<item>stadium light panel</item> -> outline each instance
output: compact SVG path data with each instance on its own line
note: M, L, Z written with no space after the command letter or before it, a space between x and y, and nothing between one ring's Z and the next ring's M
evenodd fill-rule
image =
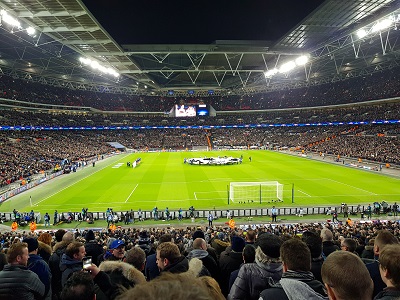
M112 75L116 77L119 77L119 73L118 73L113 69L102 65L96 61L87 58L81 57L80 56L79 60L82 64L87 65L96 70L98 70L102 72L103 73Z
M28 35L33 36L35 35L36 31L33 27L30 27L26 28L26 31Z
M282 64L280 68L279 67L279 72L282 73L286 73L290 71L296 67L296 65L294 61L289 61L289 62Z
M264 74L266 78L271 77L276 74L278 73L278 69L276 68L272 69L271 69L265 72Z
M10 15L9 15L4 9L0 11L0 15L2 16L2 21L14 27L18 27L16 28L20 29L22 28L20 22L15 18Z
M296 65L299 66L305 65L308 61L309 60L308 56L304 55L299 57L295 60Z
M362 29L358 30L356 34L357 34L358 38L362 39L363 38L367 35L367 33L365 29Z
M392 19L388 18L382 20L377 22L372 28L371 30L373 33L379 31L389 28L392 25L393 21Z

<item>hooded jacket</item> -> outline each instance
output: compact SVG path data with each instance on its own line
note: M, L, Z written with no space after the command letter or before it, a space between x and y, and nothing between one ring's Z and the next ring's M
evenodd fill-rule
M218 266L216 262L208 252L208 251L200 249L194 249L188 254L187 258L190 260L193 258L197 258L201 260L203 263L204 268L209 272L210 276L217 280L219 276L219 271ZM201 275L208 275L207 272L206 273Z
M47 263L43 260L41 256L33 254L29 254L28 265L28 269L37 274L42 283L44 284L45 288L45 299L51 299L52 297L51 286L51 279L52 277L50 269Z
M40 255L46 263L48 263L50 258L52 254L52 247L47 244L40 241L38 241L38 255Z
M83 266L82 261L78 260L76 260L68 256L64 253L61 258L60 265L60 269L62 273L61 283L62 287L64 287L68 279L74 272L81 271Z

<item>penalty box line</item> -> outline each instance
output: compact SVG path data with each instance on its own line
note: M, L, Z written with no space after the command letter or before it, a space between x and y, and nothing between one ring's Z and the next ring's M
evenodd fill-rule
M200 200L197 198L197 194L209 194L220 193L224 193L227 191L214 191L212 192L194 192L194 196L195 200Z
M138 186L140 184L137 184L133 190L131 192L127 198L124 203L128 203L127 202Z

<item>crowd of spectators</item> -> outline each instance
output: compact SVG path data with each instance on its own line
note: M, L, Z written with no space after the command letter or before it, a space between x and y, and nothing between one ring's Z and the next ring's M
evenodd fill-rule
M252 95L217 97L205 97L202 101L213 106L217 111L236 110L247 110L308 107L352 103L380 99L391 98L400 96L399 81L399 67L384 71L332 83L289 90L271 91L273 92ZM145 96L114 94L103 92L96 92L80 90L73 90L68 88L51 86L2 75L0 79L0 97L10 99L44 104L90 107L106 111L168 112L180 99L173 97Z
M357 221L352 223L272 224L232 228L221 226L206 227L120 228L116 230L66 230L25 232L1 232L0 237L0 298L14 297L28 299L93 299L94 294L100 299L189 299L252 299L329 299L397 299L400 295L400 281L399 251L400 223L388 221Z

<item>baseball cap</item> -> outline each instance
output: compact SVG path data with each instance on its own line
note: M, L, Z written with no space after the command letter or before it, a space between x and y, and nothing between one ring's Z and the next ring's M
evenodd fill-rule
M118 248L118 247L123 245L124 247L125 245L125 243L121 240L116 240L112 242L110 246L111 251L112 250Z

